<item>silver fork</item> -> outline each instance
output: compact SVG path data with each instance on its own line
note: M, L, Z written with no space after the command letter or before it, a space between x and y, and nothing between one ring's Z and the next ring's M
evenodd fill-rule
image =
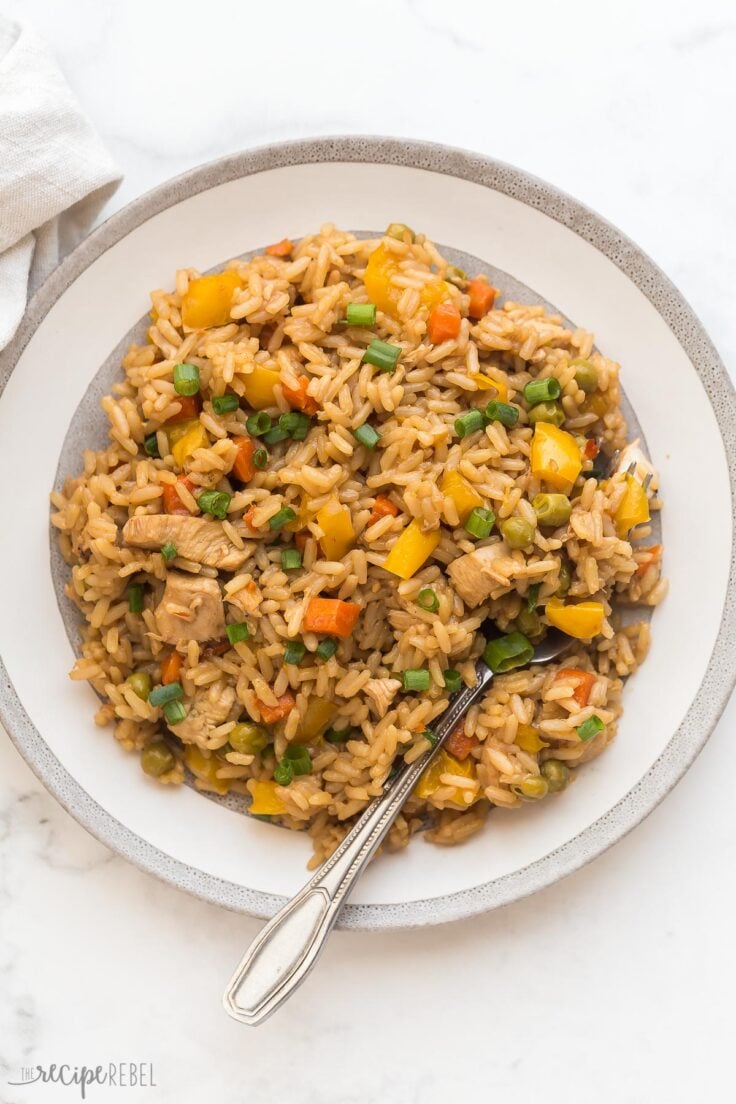
M251 1026L261 1023L280 1007L303 981L316 963L342 906L359 877L382 842L422 773L450 733L471 707L488 689L495 675L480 658L476 664L476 685L458 691L451 699L447 709L433 726L435 744L412 764L404 763L387 783L383 794L372 801L336 850L296 896L283 907L262 929L241 960L224 995L224 1008L234 1018ZM575 641L553 629L536 648L531 664L547 664L560 657Z

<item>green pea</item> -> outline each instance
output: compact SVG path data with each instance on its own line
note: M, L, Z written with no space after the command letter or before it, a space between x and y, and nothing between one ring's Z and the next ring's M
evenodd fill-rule
M529 421L532 425L541 422L545 422L553 424L559 428L565 422L565 415L559 403L550 401L537 404L531 408L528 414Z
M449 265L445 273L444 279L460 289L464 290L468 281L467 275L459 266Z
M267 731L263 726L249 722L242 722L235 725L228 737L229 743L234 751L241 754L255 754L264 750L270 742L270 737Z
M571 513L571 504L569 499L566 495L558 493L540 493L533 498L532 506L535 511L540 526L555 528L568 523Z
M549 788L547 780L542 776L529 774L522 779L520 783L511 786L512 791L519 796L526 799L534 800L538 800L546 796Z
M559 580L558 587L555 594L560 597L565 596L569 591L571 584L571 574L569 566L567 562L562 560L559 571Z
M397 223L391 223L386 230L384 235L404 242L407 235L410 242L414 242L415 238L414 232L405 224Z
M175 764L175 757L165 741L157 741L144 748L141 754L141 765L144 772L153 777L158 777L171 770Z
M527 547L534 541L535 528L531 523L522 517L514 516L506 519L500 523L499 528L507 544L513 549L522 549Z
M541 772L547 783L549 792L555 793L565 789L569 782L570 774L570 770L564 762L556 759L548 759L541 766Z
M590 361L581 358L572 361L570 365L575 367L575 380L579 388L587 394L597 391L599 378L597 369Z
M515 626L522 634L528 638L534 638L540 635L542 631L542 625L539 615L533 611L529 611L525 606L520 612L515 622Z
M134 691L137 696L143 700L147 700L152 686L152 682L151 675L145 671L137 671L129 675L126 682Z

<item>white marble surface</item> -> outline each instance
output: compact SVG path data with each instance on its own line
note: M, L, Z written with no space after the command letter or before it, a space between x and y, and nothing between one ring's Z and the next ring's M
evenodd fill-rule
M76 1089L7 1087L22 1064L138 1059L155 1063L155 1090L89 1090L89 1099L154 1100L163 1104L289 1100L295 1104L439 1104L465 1098L558 1104L683 1104L695 1097L724 1101L732 1094L732 994L736 978L733 908L736 900L736 810L733 763L736 709L733 701L705 751L673 794L639 829L590 867L532 899L456 927L386 935L336 933L318 972L280 1016L255 1032L234 1024L219 1010L222 985L258 924L176 893L122 862L91 838L48 796L6 739L0 742L0 1101L78 1100ZM5 0L4 13L30 19L44 35L126 175L109 211L187 167L249 145L312 134L373 132L427 138L477 149L535 172L601 211L639 242L675 280L697 310L728 363L736 354L734 317L736 194L732 134L736 87L736 15L731 0L648 0L448 4L439 0L258 4L76 0Z

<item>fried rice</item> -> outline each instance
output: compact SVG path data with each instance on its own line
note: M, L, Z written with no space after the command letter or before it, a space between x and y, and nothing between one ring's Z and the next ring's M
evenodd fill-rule
M501 673L429 767L392 829L387 846L399 849L420 828L437 844L455 844L480 829L491 806L513 809L560 794L615 736L624 680L645 657L649 642L648 618L622 617L622 610L655 605L664 596L660 545L652 545L647 517L658 505L651 469L642 512L626 515L634 477L610 462L629 442L620 404L619 366L595 350L593 336L536 305L519 303L451 266L429 239L394 224L383 238L365 239L328 225L294 244L285 241L212 277L180 269L173 291L154 290L147 344L131 347L123 362L124 377L101 402L110 424L107 448L84 453L83 471L51 496L61 549L71 569L67 591L82 613L84 642L70 677L89 681L103 700L95 719L163 785L190 780L202 791L243 795L253 813L312 835L315 865L328 856L369 801L380 794L397 757L414 760L430 746L433 725L457 685L473 685L475 661L484 649L483 622L537 641L556 617L580 614L579 602L592 602L599 620L590 639L575 628L572 650L558 664ZM543 478L533 452L542 424L575 455L568 488L554 460ZM551 493L565 499L561 516L543 514Z

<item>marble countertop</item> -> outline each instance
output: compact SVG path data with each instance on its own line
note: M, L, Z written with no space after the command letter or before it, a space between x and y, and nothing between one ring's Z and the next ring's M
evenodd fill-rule
M223 985L259 923L187 897L135 870L96 842L47 794L6 739L0 741L0 1100L10 1103L79 1100L78 1090L50 1085L10 1088L22 1065L138 1061L153 1063L156 1088L123 1091L90 1087L87 1099L196 1104L201 1101L312 1104L438 1104L465 1098L556 1104L684 1104L694 1097L723 1101L732 1082L732 995L736 979L733 909L736 896L736 805L730 790L736 708L733 700L706 749L678 787L645 823L595 863L529 900L456 926L392 934L336 933L316 974L279 1016L254 1032L229 1021L219 1006ZM732 138L736 80L736 14L729 0L681 4L666 0L500 4L471 0L453 6L437 0L261 5L224 0L205 9L189 0L135 0L115 5L83 0L5 0L4 13L32 21L46 39L126 176L108 212L168 177L218 155L265 142L317 134L380 133L432 139L481 151L534 172L604 213L655 258L692 302L728 364L736 363L735 285L736 161Z

